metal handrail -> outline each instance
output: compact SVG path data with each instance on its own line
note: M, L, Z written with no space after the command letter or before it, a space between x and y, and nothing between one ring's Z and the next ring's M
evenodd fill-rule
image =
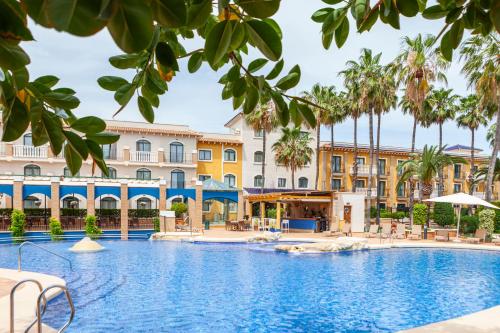
M40 304L42 299L45 299L45 293L50 290L57 288L61 289L64 293L70 307L70 317L68 321L63 325L61 329L58 330L58 333L63 333L71 323L74 317L75 313L75 308L71 297L69 291L66 286L62 285L53 285L46 288L42 291L38 297L37 302L36 314L37 318L36 317L37 325L37 332L42 333L42 316L43 314L40 309Z
M15 319L14 312L14 295L17 288L26 283L30 282L36 284L38 287L40 292L42 292L43 287L39 281L32 279L26 279L20 281L11 289L10 294L10 333L14 333L14 323ZM44 303L43 302L43 307L41 313L42 317L46 310L47 302L47 301L45 297L43 297ZM33 326L37 321L36 317L35 320L26 328L25 332L28 332Z
M68 262L70 267L70 270L73 270L71 260L54 252L47 249L34 243L29 241L26 241L19 245L18 250L18 271L21 271L21 265L22 251L21 251L24 246L28 244L45 251L64 260Z

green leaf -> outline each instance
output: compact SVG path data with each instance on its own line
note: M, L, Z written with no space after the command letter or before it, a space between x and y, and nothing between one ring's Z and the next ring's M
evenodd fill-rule
M63 88L58 88L53 90L53 92L65 94L70 95L75 95L76 93L73 89L67 88L61 87Z
M355 0L354 5L352 8L354 14L354 18L358 21L363 19L365 15L365 14L369 8L369 0Z
M330 47L334 37L334 35L333 33L325 34L323 32L322 37L322 44L325 49L328 50Z
M69 169L73 175L78 173L82 165L82 159L74 148L69 144L66 144L64 148L64 155L66 163Z
M229 48L231 40L232 30L232 26L230 21L223 21L216 24L210 31L206 40L205 45L205 55L207 60L212 67L215 67L222 59L227 52Z
M324 34L333 34L335 30L339 27L343 20L346 15L347 11L344 9L338 8L333 11L328 15L323 23L322 28L323 35Z
M128 83L123 85L115 92L114 98L121 106L125 105L129 102L133 95L136 87L133 85Z
M237 65L235 65L231 67L231 68L227 73L226 77L227 81L226 83L229 82L233 82L240 78L240 67Z
M158 106L159 108L159 99L157 95L158 94L156 94L150 90L149 90L147 86L142 86L141 88L141 92L144 97L149 101L151 105L157 108Z
M272 16L278 11L280 4L280 0L239 0L235 2L242 7L249 15L258 18L264 18Z
M31 128L32 136L32 142L34 146L39 146L43 145L47 143L49 139L42 120L42 113L45 112L40 102L32 103L29 113L30 115Z
M44 100L50 105L54 107L57 107L65 109L73 109L78 107L80 103L79 99L72 95L54 92L51 92L44 95Z
M494 1L489 12L490 18L494 26L497 31L497 33L500 33L500 2L498 1Z
M8 36L7 38L10 40L20 41L21 40L28 41L33 40L33 36L27 26L26 14L21 7L20 2L13 0L5 0L0 2L0 36Z
M88 134L93 134L98 133L104 131L106 127L106 123L101 119L97 117L93 116L87 116L78 119L71 124L71 128L72 128L77 131Z
M399 14L397 10L394 6L388 7L390 8L386 7L385 3L382 3L380 10L380 18L382 22L390 24L392 27L399 30L400 29L400 25Z
M347 39L349 32L349 21L347 17L344 17L344 18L341 25L335 30L335 41L338 48L341 48L344 44Z
M233 91L232 89L233 87L232 83L227 83L223 89L221 95L222 99L225 100L226 100L232 97L233 95Z
M343 1L344 0L321 0L325 3L331 5L337 4Z
M422 16L427 19L432 20L439 19L444 17L447 15L448 11L447 9L443 9L440 5L435 5L427 8L423 11Z
M18 91L24 88L29 82L29 73L26 67L22 67L11 71L12 72L13 80L15 81L15 85Z
M268 60L263 58L258 58L260 59L253 60L248 66L248 71L251 73L255 72L264 67L268 62Z
M298 103L298 108L304 119L306 120L310 127L315 128L316 126L316 119L314 113L310 108L308 105L302 103Z
M189 59L188 64L188 69L189 73L193 73L197 71L201 66L203 61L203 53L199 52L193 54L192 55Z
M109 132L100 132L102 133L88 134L86 135L87 139L97 142L99 144L112 144L118 141L120 137L118 134Z
M234 97L240 97L244 95L246 91L246 81L244 77L241 77L235 82L233 86L232 93Z
M294 87L299 83L301 74L300 68L297 64L290 70L289 74L284 77L277 82L276 87L277 87L282 90L286 90L290 89Z
M245 27L242 23L236 22L234 24L229 50L235 50L240 48L246 41L247 36L246 35Z
M249 37L253 44L269 59L273 61L277 61L280 59L282 52L282 44L278 34L271 25L263 21L253 20L245 22L249 35Z
M101 10L101 1L79 0L48 0L47 2L46 12L49 20L53 25L56 30L65 31L78 36L90 36L95 34L106 26L106 21L98 18Z
M449 31L450 35L449 36L451 45L453 49L456 49L459 45L462 39L464 31L464 24L462 19L455 21Z
M324 8L317 10L311 17L312 20L317 23L321 23L325 21L326 17L333 11L333 8Z
M55 77L57 76L49 75L45 75L47 76L43 76L39 77L33 81L42 84L49 88L51 88L56 85L59 81L59 78Z
M371 28L376 22L379 16L379 12L378 9L374 9L370 11L368 16L364 18L358 30L360 32L369 31Z
M247 114L253 111L257 105L259 100L259 92L257 88L252 85L248 85L247 88L245 101L243 105L243 110L244 114Z
M441 53L446 60L451 61L452 59L452 53L453 51L452 44L450 36L450 31L449 31L444 34L444 35L441 40L440 49Z
M189 28L197 28L203 26L206 22L209 17L212 10L212 4L211 0L203 0L198 3L192 3L188 9L187 18L187 24Z
M101 147L98 143L94 141L89 139L85 139L84 141L88 148L88 150L90 154L94 159L103 160L104 156L103 157L103 152Z
M66 138L68 143L66 146L71 145L73 149L77 152L81 159L86 160L88 156L88 150L87 145L86 145L84 140L78 135L77 134L70 131L63 130L63 133Z
M162 42L161 42L157 44L155 51L156 57L160 64L166 67L175 71L178 71L179 69L176 56L169 44Z
M127 54L110 57L109 60L110 64L116 68L121 69L135 68L138 64L138 62L141 58L139 54L133 53L131 54Z
M30 59L23 49L17 45L12 44L8 42L2 38L0 38L0 68L13 70L24 67L30 63Z
M184 0L153 0L151 3L152 10L153 8L154 19L162 25L168 28L176 28L181 27L185 25L187 20L187 9L186 4Z
M272 80L276 78L281 72L284 66L284 61L282 58L280 61L276 63L276 64L269 74L264 78L267 80Z
M10 142L15 140L22 136L27 129L29 125L30 121L30 117L27 109L25 105L16 97L11 109L5 108L2 113L3 121L3 128L2 141Z
M52 150L55 155L59 155L62 149L65 140L63 135L62 130L61 120L51 112L42 112L42 120L47 133L49 138L50 145Z
M300 126L302 122L302 116L298 108L298 104L295 99L292 99L289 104L289 108L290 118L296 127Z
M150 123L154 123L154 113L153 109L151 105L147 100L147 99L142 96L138 96L138 104L139 110L144 119Z
M417 1L418 0L397 0L397 7L402 15L409 17L412 17L418 14L419 10L419 5Z
M243 94L239 97L233 97L233 110L237 110L242 104L244 102L245 98L244 94Z
M281 94L280 94L273 90L272 92L271 90L271 97L274 102L279 120L282 126L287 126L289 122L290 118L290 113L289 115L288 107Z
M115 9L114 14L108 22L108 29L114 41L121 49L127 53L137 52L147 48L153 36L153 21L151 7L148 6L139 1L131 0L122 0L115 3Z
M115 76L102 76L104 77L100 77L97 81L99 85L100 86L104 89L111 91L115 91L119 89L122 85L128 84L128 81L123 78Z

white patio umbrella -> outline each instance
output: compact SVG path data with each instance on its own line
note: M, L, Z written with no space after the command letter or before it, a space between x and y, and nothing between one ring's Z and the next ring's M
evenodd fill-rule
M456 238L458 241L459 237L459 228L460 224L461 212L462 205L478 205L483 206L494 209L500 209L500 208L486 201L471 195L464 193L457 193L449 195L423 200L423 201L430 202L436 202L449 203L454 204L459 206L458 215L457 227Z

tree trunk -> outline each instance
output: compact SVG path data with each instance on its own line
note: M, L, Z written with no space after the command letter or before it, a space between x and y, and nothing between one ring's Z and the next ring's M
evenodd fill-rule
M295 168L293 165L291 168L292 184L292 190L295 190Z
M317 125L316 146L316 166L315 185L315 189L318 190L319 188L319 164L320 144L320 130L321 124L318 117Z
M492 201L492 191L494 172L499 146L500 140L500 97L497 104L497 112L496 129L494 142L492 154L491 158L489 162L487 177L486 194L486 201Z
M444 192L444 182L443 167L440 167L438 171L438 196L443 196ZM439 122L439 148L441 151L442 147L442 122Z
M380 139L381 117L381 113L378 113L377 118L377 124L376 145L376 162L378 173L377 171L376 184L377 191L376 202L377 209L376 212L376 221L377 225L380 225L380 201L381 197L380 188L380 180L381 176L379 168L380 162Z
M412 137L411 152L414 153L415 149L416 134L417 124L417 119L415 116L414 119L412 134Z
M373 110L369 110L369 156L370 160L369 169L369 173L367 185L367 202L365 216L365 225L367 226L367 230L369 229L371 217L370 215L371 207L371 203L373 180L373 173L374 153L374 149L373 126Z
M470 165L469 184L469 194L472 195L474 191L473 185L474 175L475 158L474 155L475 154L474 150L475 142L475 131L472 127L471 130L471 158Z
M330 166L331 166L330 171L330 190L332 190L333 182L333 178L334 168L333 164L334 148L334 125L332 122L331 127L331 136L330 141L331 147Z
M414 181L410 179L409 184L409 189L410 193L409 194L409 210L410 224L410 228L412 228L413 224L413 216L414 196L415 187L414 185ZM417 119L418 118L414 117L412 136L411 153L415 153L416 128L417 130Z
M353 162L353 166L352 187L352 192L355 193L356 191L356 184L358 172L357 157L358 157L357 136L357 117L354 117L354 147L353 158L354 158Z
M265 182L265 173L266 155L266 146L267 134L265 130L263 132L262 144L263 143L262 151L263 151L262 165L261 170L262 175L261 194L265 193L264 192Z

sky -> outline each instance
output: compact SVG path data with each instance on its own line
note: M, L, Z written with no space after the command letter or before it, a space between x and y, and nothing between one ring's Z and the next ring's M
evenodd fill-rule
M281 8L274 18L279 24L283 32L283 56L285 60L284 74L296 64L300 65L302 72L301 82L290 93L297 94L310 89L313 84L333 85L342 91L342 80L338 73L344 69L346 61L358 59L362 48L370 48L375 53L382 53L381 63L385 64L393 60L400 50L402 37L428 33L437 34L442 27L443 21L430 21L418 17L401 19L401 30L397 30L378 21L369 33L357 34L352 23L348 40L340 50L333 43L330 50L324 50L321 43L321 26L310 19L313 12L326 5L320 0L283 0ZM70 87L76 91L81 103L76 112L78 116L95 115L105 119L110 119L119 106L113 99L113 93L98 87L97 80L100 76L114 75L132 78L133 72L114 69L108 62L108 58L122 53L116 46L106 29L91 37L83 38L46 29L30 21L30 26L36 41L22 44L32 59L29 68L32 79L44 75L52 74L61 78L59 86ZM221 97L222 85L216 83L225 72L225 67L215 73L205 62L198 72L191 74L187 71L187 58L180 61L181 70L169 85L169 91L160 98L160 107L156 110L155 123L165 123L186 124L195 130L226 133L225 123L235 114L230 101L223 101ZM409 147L411 143L412 119L397 110L393 110L382 118L381 145ZM467 87L466 80L460 73L461 65L455 53L453 63L447 72L448 87L454 89L455 93L463 96L472 93ZM451 145L457 144L470 145L470 131L458 128L454 122L447 122L444 127L444 143ZM438 136L437 125L427 129L417 129L417 148L427 144L437 144ZM353 142L353 120L349 120L335 127L335 140ZM143 121L134 99L114 120ZM358 140L362 143L368 143L368 119L364 116L358 123ZM489 146L485 138L487 129L481 127L476 136L476 146L488 152ZM202 40L186 40L184 44L188 52L202 46ZM251 51L245 62L261 56L257 51ZM322 128L322 140L329 140L329 129ZM262 71L266 74L272 67L271 62Z

